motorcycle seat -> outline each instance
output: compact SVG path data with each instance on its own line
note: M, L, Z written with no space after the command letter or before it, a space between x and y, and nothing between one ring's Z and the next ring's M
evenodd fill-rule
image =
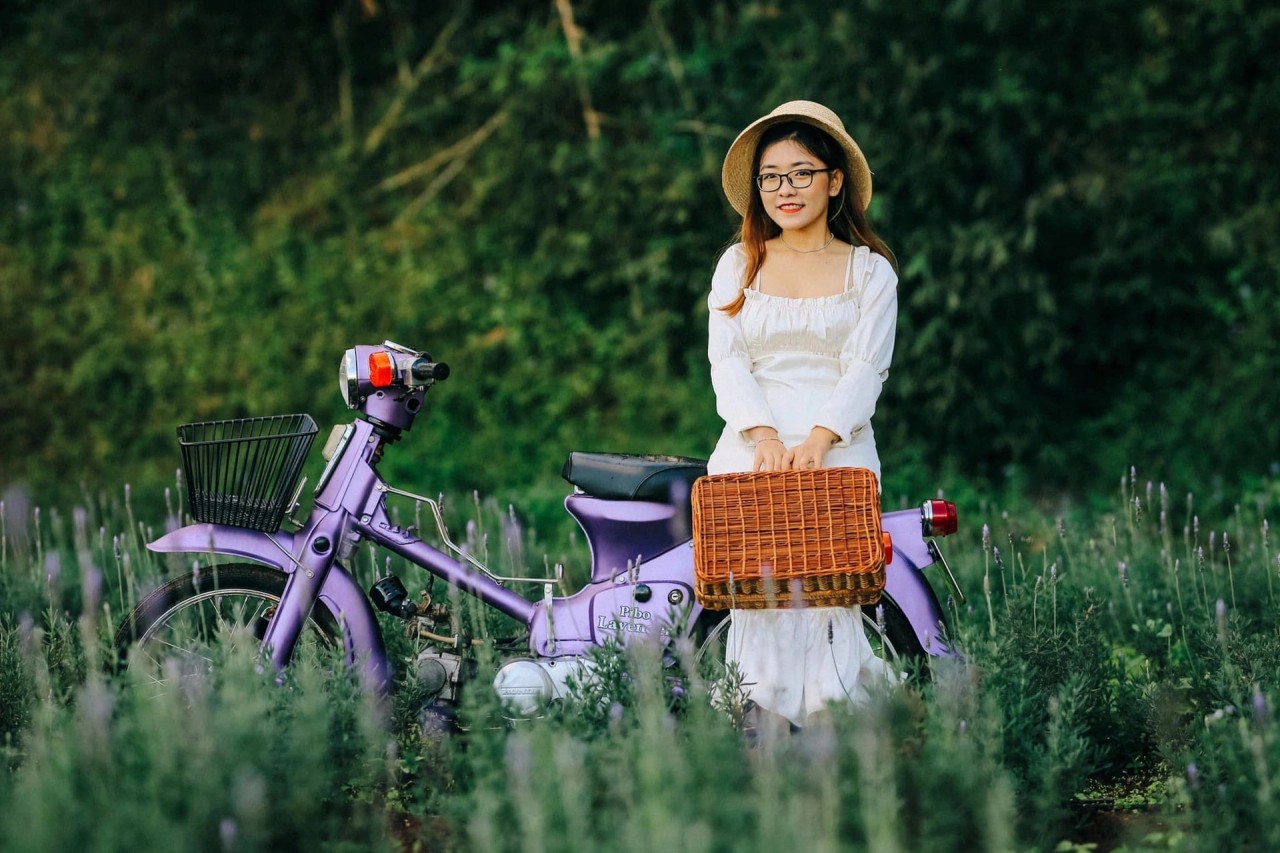
M706 460L685 457L658 455L636 455L571 451L561 474L568 482L590 496L605 499L650 501L671 504L688 503L693 482L706 474Z

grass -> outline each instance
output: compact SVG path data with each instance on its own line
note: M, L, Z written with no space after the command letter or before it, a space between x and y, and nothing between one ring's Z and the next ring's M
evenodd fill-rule
M1191 495L1176 496L1129 473L1109 507L1047 513L1027 507L962 506L963 531L944 546L969 600L951 607L953 635L966 656L854 712L837 709L828 725L757 748L747 747L737 721L713 708L697 684L676 710L656 654L600 652L594 682L544 718L511 723L488 686L497 655L482 647L458 714L466 734L446 734L432 724L408 665L385 703L367 695L317 650L297 661L283 687L258 670L246 643L226 644L218 667L157 692L138 673L104 676L111 631L129 604L183 565L141 547L166 521L135 517L131 495L85 495L69 512L8 502L0 513L0 848L18 851L154 847L224 850L295 848L420 850L1053 850L1122 845L1131 850L1273 849L1280 845L1280 821L1273 803L1280 783L1280 741L1275 718L1280 657L1279 564L1267 517L1276 508L1277 490L1267 483L1226 518L1201 519ZM510 511L475 499L456 521L469 548L501 566L540 572L546 563L581 561L581 542L551 547L522 529ZM418 576L363 552L353 566L365 584L388 566L410 582ZM386 624L388 642L397 659L412 658L413 644L395 623Z

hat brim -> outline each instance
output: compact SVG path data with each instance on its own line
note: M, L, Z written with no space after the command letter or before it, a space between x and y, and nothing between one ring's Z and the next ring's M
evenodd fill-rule
M819 104L807 101L794 101L780 106L767 115L751 123L738 135L727 152L722 169L722 187L729 202L740 215L745 215L754 189L754 160L757 145L762 134L772 126L787 122L803 122L826 132L844 150L850 174L845 176L852 184L861 208L865 211L870 202L872 191L871 173L863 153L832 111Z

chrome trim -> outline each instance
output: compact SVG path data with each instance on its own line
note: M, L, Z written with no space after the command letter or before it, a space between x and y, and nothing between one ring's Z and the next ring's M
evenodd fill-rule
M966 603L966 599L963 592L960 588L947 562L935 540L929 540L927 544L930 554L934 557L935 561L941 565L946 575L947 579L957 598L958 602L962 605Z
M289 508L286 516L289 521L298 527L303 527L303 522L297 520L294 516L300 505L300 499L308 478L304 475L300 480L288 504Z
M271 534L264 534L265 538L273 544L286 558L294 566L305 573L309 572L305 566L296 558L282 545L273 538Z
M348 408L354 409L358 404L358 367L356 363L356 357L355 348L344 351L339 370L339 382L344 402Z
M378 482L375 487L376 491L401 496L428 505L431 509L443 544L467 563L498 584L513 583L530 583L549 584L560 581L562 577L562 567L557 563L555 577L509 577L496 574L452 541L447 531L439 505L435 500L390 486L383 482Z
M414 356L419 356L424 354L420 352L394 342L387 340L381 345L385 348L403 354Z
M355 429L355 422L348 424L345 430L327 461L313 493L317 495L325 488L336 469L339 460L341 459Z

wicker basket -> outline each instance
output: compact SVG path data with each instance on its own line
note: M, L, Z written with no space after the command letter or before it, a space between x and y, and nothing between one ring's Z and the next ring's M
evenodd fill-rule
M692 492L695 574L695 593L702 606L711 609L747 609L874 604L879 600L885 584L885 559L876 476L864 468L829 468L820 470L712 475L697 480Z

